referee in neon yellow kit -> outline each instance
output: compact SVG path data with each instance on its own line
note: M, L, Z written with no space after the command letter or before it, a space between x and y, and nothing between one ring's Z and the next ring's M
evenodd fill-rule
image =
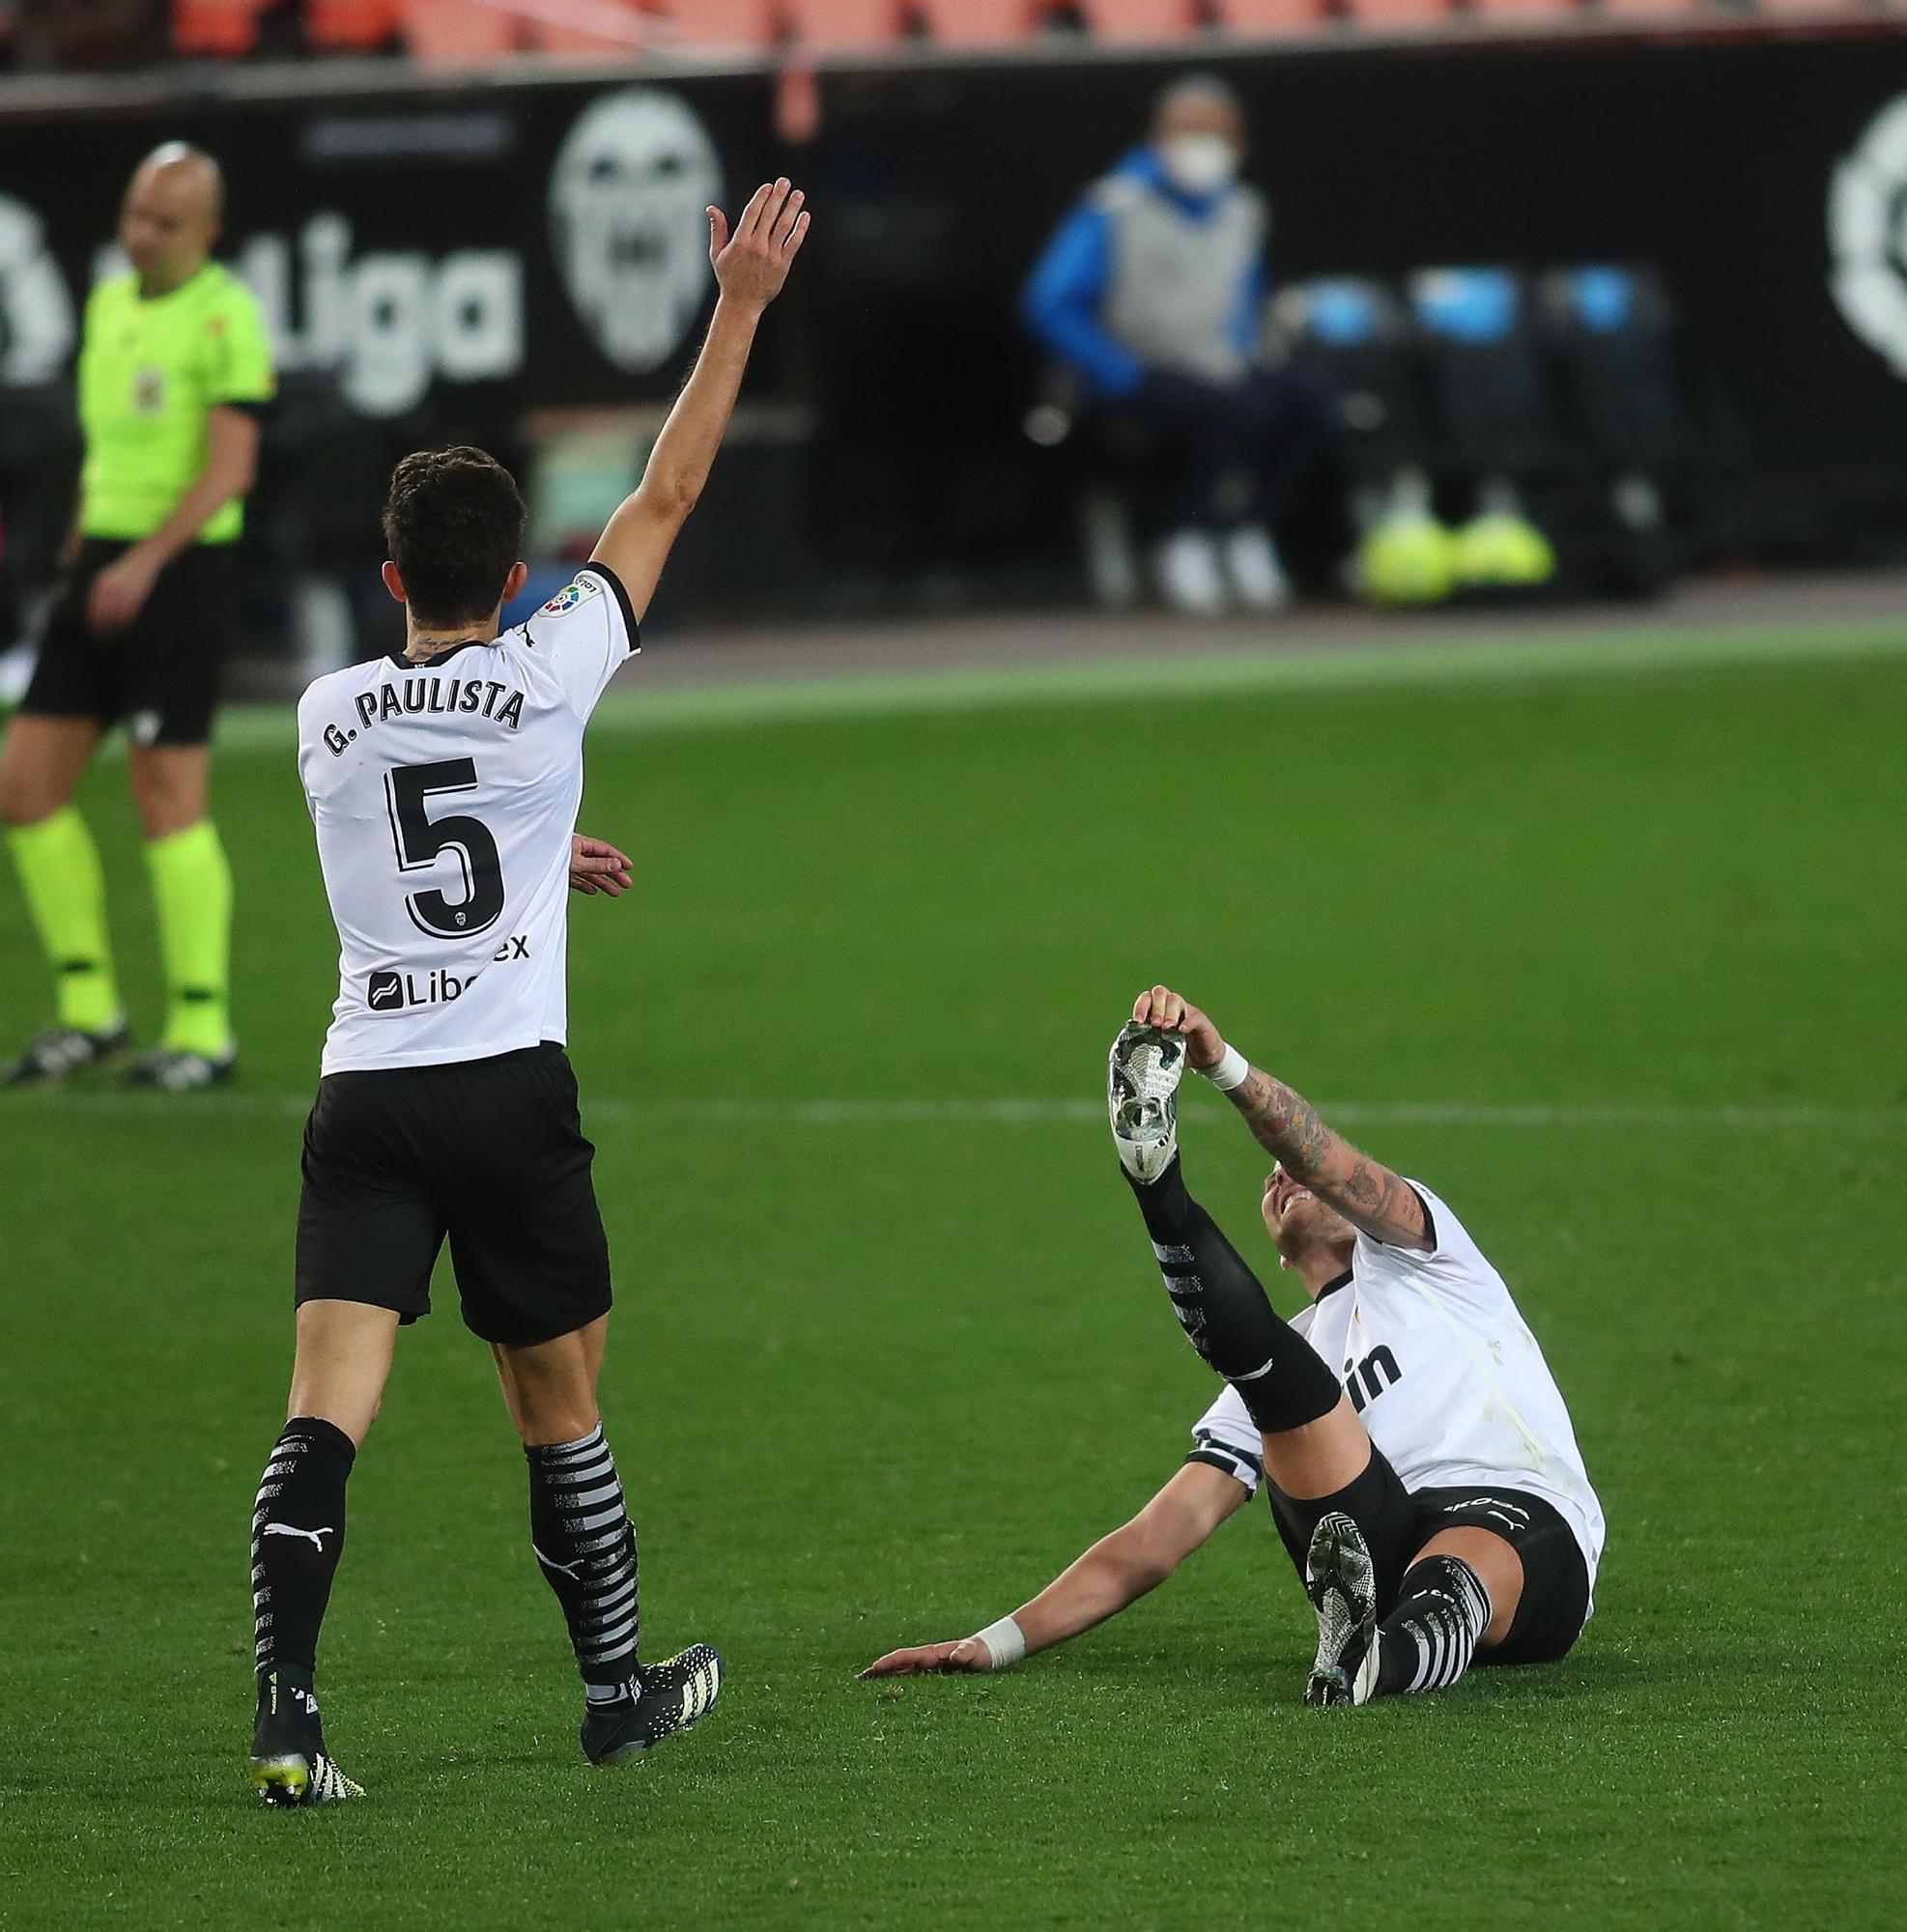
M256 298L208 254L219 231L223 184L216 163L202 152L172 142L153 152L131 177L118 231L132 271L99 283L88 303L77 377L85 455L67 579L53 608L31 684L0 748L0 811L32 916L57 981L58 1024L37 1036L0 1079L14 1086L55 1081L98 1065L128 1045L128 1030L110 956L100 857L72 795L105 731L127 723L130 790L143 826L169 997L162 1040L130 1069L134 1083L180 1092L227 1080L237 1058L227 1002L232 889L229 868L209 810L210 735L238 599L235 547L257 464L260 412L275 392L270 346Z

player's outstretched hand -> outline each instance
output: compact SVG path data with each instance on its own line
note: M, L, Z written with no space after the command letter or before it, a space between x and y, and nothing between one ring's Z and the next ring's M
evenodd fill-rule
M986 1645L975 1637L961 1640L897 1650L880 1658L859 1675L863 1680L887 1676L944 1673L983 1672L991 1668L991 1657Z
M1187 1038L1187 1060L1194 1068L1210 1068L1217 1065L1223 1058L1224 1042L1213 1023L1199 1009L1165 985L1155 985L1135 1000L1132 1017L1134 1022L1178 1031Z
M731 237L725 213L713 205L705 210L710 223L710 257L723 298L761 310L781 293L793 259L807 236L811 216L803 209L804 193L783 177L757 189L737 220Z
M600 893L615 897L633 886L632 861L609 842L573 834L569 879L570 889L583 895L595 895Z

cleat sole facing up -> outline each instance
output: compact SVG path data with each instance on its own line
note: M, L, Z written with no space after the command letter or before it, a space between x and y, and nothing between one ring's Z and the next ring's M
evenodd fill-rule
M1144 1185L1154 1181L1168 1169L1177 1151L1177 1094L1187 1061L1184 1037L1176 1032L1133 1022L1122 1029L1108 1055L1108 1104L1110 1123L1119 1157L1127 1174Z
M1335 1511L1323 1518L1314 1532L1306 1561L1305 1585L1319 1621L1319 1647L1303 1696L1304 1704L1315 1708L1354 1707L1368 1702L1376 1687L1378 1653L1374 1566L1360 1530L1351 1518Z

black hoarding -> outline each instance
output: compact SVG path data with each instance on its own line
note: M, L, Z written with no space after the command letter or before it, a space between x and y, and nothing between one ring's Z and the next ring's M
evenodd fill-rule
M0 379L18 383L63 360L127 172L159 137L183 135L217 152L233 183L225 255L260 287L288 366L335 365L351 407L406 440L475 435L509 444L525 408L662 399L677 382L709 293L701 204L738 200L766 172L785 166L809 186L817 221L797 292L770 333L752 395L801 400L819 433L809 459L783 471L819 561L880 571L1010 558L1063 543L1062 521L1018 429L1039 372L1011 306L1027 265L1068 202L1141 134L1151 96L1177 64L1040 58L1021 63L913 64L824 73L812 138L793 147L775 135L776 79L770 74L655 75L300 99L212 99L0 120ZM1619 41L1260 53L1226 60L1253 126L1252 176L1271 194L1277 274L1398 273L1436 264L1643 261L1665 277L1695 351L1734 407L1763 495L1886 506L1906 498L1907 41L1891 36L1679 43Z

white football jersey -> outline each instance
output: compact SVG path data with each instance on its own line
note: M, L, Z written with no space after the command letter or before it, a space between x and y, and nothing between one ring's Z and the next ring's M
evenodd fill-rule
M1329 1290L1290 1322L1340 1378L1371 1435L1408 1489L1512 1487L1533 1492L1552 1504L1576 1533L1593 1584L1605 1540L1605 1520L1576 1442L1569 1414L1538 1345L1501 1279L1446 1204L1413 1181L1434 1221L1432 1252L1420 1253L1357 1236L1349 1279ZM1259 1434L1236 1390L1229 1387L1194 1429L1195 1441L1225 1450L1228 1468L1255 1490L1262 1453Z
M323 1073L477 1059L566 1037L566 939L570 843L583 788L582 740L587 720L610 679L640 644L626 593L612 572L593 563L529 619L487 643L466 643L423 665L386 657L317 678L299 703L299 765L340 946L340 983L322 1061Z

